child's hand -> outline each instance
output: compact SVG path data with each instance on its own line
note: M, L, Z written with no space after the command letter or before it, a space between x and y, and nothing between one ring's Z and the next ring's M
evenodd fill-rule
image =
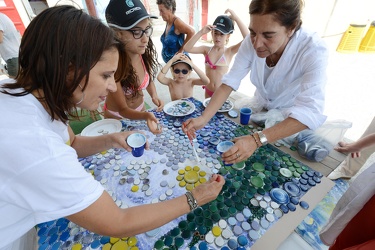
M339 145L335 147L335 150L342 153L350 153L352 158L357 158L361 156L361 152L360 154L361 148L357 146L356 142L351 143L341 142L341 141L337 144Z
M153 97L155 98L152 98L153 103L157 106L156 111L158 112L162 111L164 106L164 102L159 98L157 97Z
M229 13L229 17L233 20L235 21L237 18L237 16L233 10L229 9L228 8L225 12L225 14Z
M181 56L185 54L182 53L176 53L171 60L173 61L171 62L179 61L177 60L182 60L181 57Z
M206 34L212 31L216 26L212 25L207 25L205 26L201 29L201 32L204 34Z
M180 58L180 60L190 63L191 63L191 61L189 57L184 54L182 54Z

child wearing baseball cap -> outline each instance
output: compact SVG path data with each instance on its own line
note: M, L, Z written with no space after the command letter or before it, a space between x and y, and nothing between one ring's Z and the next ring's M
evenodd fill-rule
M162 69L158 75L157 79L161 83L168 86L171 98L172 101L184 98L188 98L193 96L193 87L197 85L206 85L209 83L209 79L202 70L201 70L193 63L188 55L182 53L178 53L168 61L166 65ZM195 70L199 77L200 78L190 78L191 70ZM171 69L172 77L174 78L165 77L169 69Z
M224 74L228 72L230 63L233 57L237 52L242 42L242 41L230 47L226 47L230 36L234 30L234 22L236 22L244 39L249 32L249 31L245 24L240 19L231 9L227 9L225 12L231 15L221 15L217 17L212 25L206 25L189 40L184 47L187 52L194 54L203 54L205 57L205 72L210 81L208 85L203 87L205 90L205 97L208 98L212 96L214 92L221 84L221 80ZM214 45L210 46L205 45L201 46L194 46L201 36L210 32L211 31L212 38Z
M108 95L104 107L104 116L107 118L115 118L119 119L126 118L137 120L146 120L150 131L154 133L161 133L157 126L159 122L152 112L145 112L144 99L143 91L146 90L151 97L158 110L162 110L164 103L158 96L154 82L155 77L160 65L158 62L156 49L152 41L151 36L153 32L153 27L150 19L158 17L148 14L144 6L140 0L111 0L106 9L106 19L108 24L114 31L117 37L124 45L124 57L130 59L131 65L128 65L127 60L120 60L118 68L116 72L116 76L121 79L117 84L117 91Z

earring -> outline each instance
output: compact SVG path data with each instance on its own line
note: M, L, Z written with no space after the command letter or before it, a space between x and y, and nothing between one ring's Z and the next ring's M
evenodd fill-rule
M82 92L82 97L81 100L76 103L77 106L78 104L79 106L80 102L81 104L84 99L85 95L83 91L82 90L82 88L80 84L79 85L79 86Z

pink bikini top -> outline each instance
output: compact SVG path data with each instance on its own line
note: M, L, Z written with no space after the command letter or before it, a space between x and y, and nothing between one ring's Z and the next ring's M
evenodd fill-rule
M139 86L137 90L138 91L143 90L147 88L149 84L150 78L149 74L146 69L142 56L140 55L141 60L143 68L145 73L144 78L142 82ZM125 95L131 95L133 94L133 90L129 89L125 90L127 91L124 90Z
M210 53L213 47L212 46L206 55L205 58L205 64L209 66L212 69L216 69L216 67L221 66L228 66L225 56L225 49L224 52L220 58L219 58L215 64L213 64L209 57L209 53Z

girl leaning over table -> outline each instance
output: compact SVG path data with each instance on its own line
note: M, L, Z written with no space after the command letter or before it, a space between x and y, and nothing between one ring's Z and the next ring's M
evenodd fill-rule
M75 136L68 124L68 118L76 113L77 108L95 110L110 92L116 91L115 73L119 60L128 61L121 42L115 38L112 30L98 20L71 6L59 6L46 9L31 21L22 38L19 55L20 71L16 79L6 79L0 82L0 111L3 117L0 121L0 149L2 156L0 167L0 249L32 249L36 241L35 225L65 217L78 225L98 234L121 238L135 235L158 227L188 212L197 205L202 205L216 198L224 183L224 178L216 174L206 183L200 185L188 194L163 202L120 209L98 181L94 180L91 174L85 171L78 159L112 148L124 148L131 151L125 140L132 132L123 132L93 137Z

